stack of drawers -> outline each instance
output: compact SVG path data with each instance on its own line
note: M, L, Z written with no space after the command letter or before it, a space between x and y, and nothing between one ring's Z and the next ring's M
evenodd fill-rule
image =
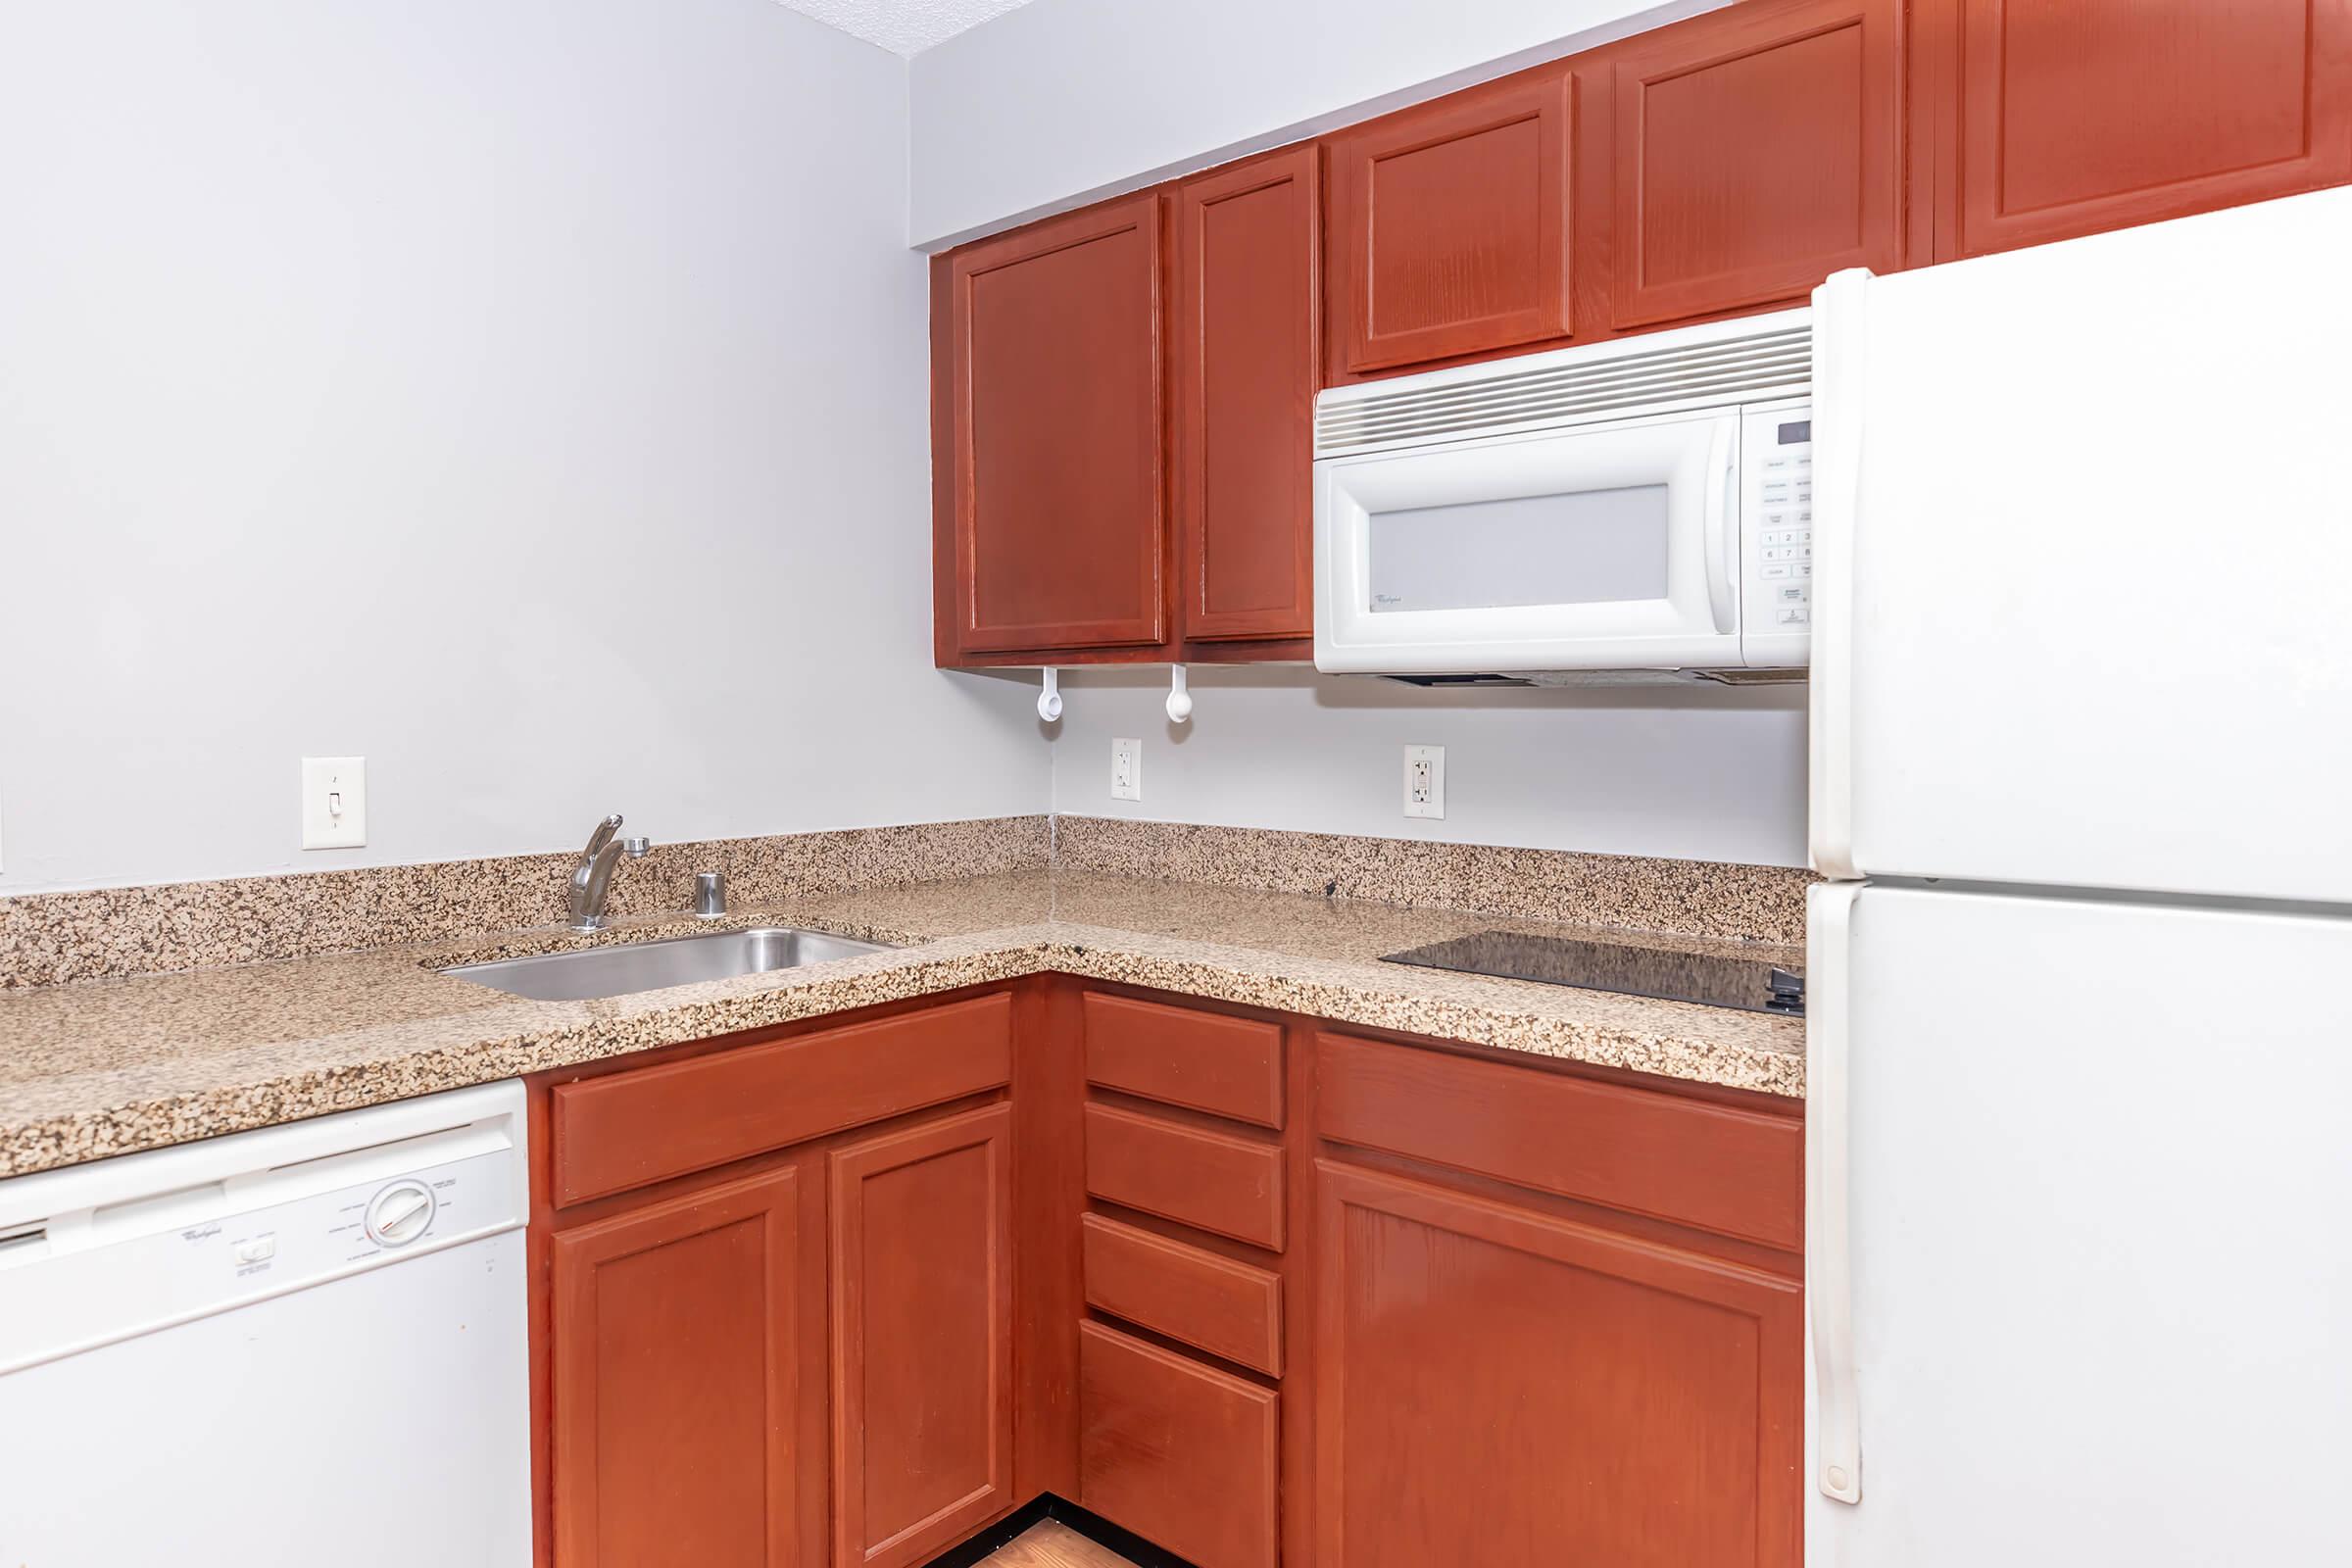
M1278 1394L1283 1362L1282 1280L1277 1270L1287 1237L1283 1030L1273 1023L1092 993L1085 997L1085 1183L1091 1209L1083 1218L1083 1291L1095 1315L1081 1325L1081 1503L1204 1568L1270 1568L1277 1559Z

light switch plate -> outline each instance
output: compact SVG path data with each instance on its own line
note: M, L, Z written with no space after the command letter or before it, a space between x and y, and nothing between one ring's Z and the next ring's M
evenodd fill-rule
M1142 795L1141 761L1142 744L1139 738L1114 738L1111 744L1112 754L1110 794L1113 799L1140 800Z
M366 844L365 758L303 758L302 761L302 847L306 850L357 847Z
M1413 745L1404 748L1403 813L1407 818L1445 818L1445 750L1438 746Z

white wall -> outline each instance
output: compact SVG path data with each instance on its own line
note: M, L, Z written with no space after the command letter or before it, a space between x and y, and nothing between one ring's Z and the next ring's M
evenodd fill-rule
M924 264L906 250L906 65L765 0L48 0L0 12L0 892L570 848L607 809L663 840L1043 810L1049 760L1018 686L930 669ZM300 852L296 761L303 754L368 757L371 841L363 851Z
M1193 667L1196 713L1189 726L1170 726L1163 711L1166 673L1064 674L1065 711L1053 745L1054 808L1060 812L1788 865L1805 864L1805 721L1803 686L1734 690L1718 687L1429 692L1368 677L1325 677L1295 667L1224 672ZM1447 814L1442 821L1402 816L1402 748L1411 743L1446 747ZM1144 740L1143 799L1113 802L1108 793L1110 740L1120 735Z
M983 231L1308 135L1411 101L1725 4L1726 0L1036 0L913 57L910 243L935 249Z

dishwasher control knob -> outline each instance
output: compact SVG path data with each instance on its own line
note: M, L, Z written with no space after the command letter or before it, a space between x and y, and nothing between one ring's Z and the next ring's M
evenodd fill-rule
M379 1245L390 1249L404 1246L417 1239L431 1223L437 1206L433 1192L419 1180L404 1179L385 1187L368 1203L365 1219L366 1233Z

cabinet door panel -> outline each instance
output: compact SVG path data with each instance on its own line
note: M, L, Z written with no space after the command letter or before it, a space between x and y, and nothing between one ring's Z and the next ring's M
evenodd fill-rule
M1797 0L1793 3L1739 6L1665 28L1630 47L1614 67L1614 320L1621 328L1799 297L1840 267L1864 266L1887 271L1900 264L1902 81L1899 0Z
M835 1531L836 1568L891 1568L920 1562L1011 1505L1012 1432L1010 1108L998 1105L854 1145L831 1155Z
M811 1561L814 1522L796 1518L795 1410L799 1400L797 1297L803 1276L794 1171L787 1169L648 1206L553 1237L551 1245L554 1558L562 1568L633 1568L639 1564L688 1561L716 1568L786 1568Z
M956 254L950 279L952 465L934 481L955 485L952 530L954 641L963 653L1149 644L1162 640L1163 490L1159 353L1159 198L1147 194L1032 225Z
M1317 1526L1320 1561L1354 1568L1420 1568L1436 1560L1516 1568L1588 1561L1622 1568L1798 1564L1800 1551L1802 1404L1798 1284L1495 1201L1321 1160L1318 1164L1321 1264L1315 1332Z
M2330 0L1953 0L1960 7L1958 230L1943 254L1969 255L2160 220L2352 179L2352 4Z
M1189 180L1177 189L1171 349L1176 388L1176 491L1181 591L1178 635L1198 639L1298 637L1311 635L1312 408L1319 375L1318 152L1311 144Z
M1569 333L1569 146L1574 81L1564 70L1469 90L1340 133L1331 140L1334 296L1344 318L1344 370L1358 372L1559 338Z

